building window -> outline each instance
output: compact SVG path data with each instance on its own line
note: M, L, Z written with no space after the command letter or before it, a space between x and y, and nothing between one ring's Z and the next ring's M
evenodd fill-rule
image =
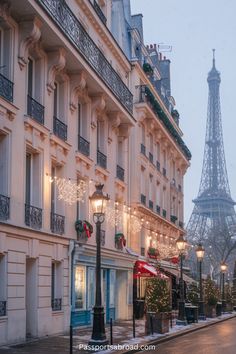
M51 231L54 233L62 235L65 231L65 216L61 214L64 214L63 201L58 199L56 183L56 179L60 174L61 173L60 168L58 168L54 166L52 166L51 171L51 181L52 179L51 188Z
M5 134L0 131L0 194L3 195L7 196L8 194L8 186L9 176L8 172L9 166L9 136Z
M75 269L74 284L75 282L75 309L81 309L79 310L85 309L86 305L86 296L85 298L86 290L86 271L85 273L86 268L81 266L76 266ZM91 304L93 301L92 300L91 298Z
M67 126L65 123L65 93L65 83L61 82L55 82L53 108L53 131L56 136L65 141L67 140Z
M11 79L11 63L12 65L11 57L12 59L11 50L11 29L4 26L4 28L0 26L0 73L5 77L9 79Z
M87 114L87 105L78 103L78 150L86 156L89 156L90 154L90 144L88 140L88 130L87 123L88 125Z
M51 275L51 303L52 311L61 311L62 307L62 291L63 287L62 280L62 264L59 262L52 262Z
M127 300L127 304L129 305L133 304L133 272L129 271L127 272L128 276L128 280L127 278L128 284L128 289Z

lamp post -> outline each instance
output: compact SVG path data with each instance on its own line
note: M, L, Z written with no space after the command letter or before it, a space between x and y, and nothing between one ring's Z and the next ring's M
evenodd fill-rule
M184 238L182 234L177 238L176 245L179 251L180 259L180 297L179 306L178 321L175 323L181 325L185 325L187 324L186 320L185 309L184 288L183 275L183 255L186 248L187 242Z
M222 261L220 266L222 277L222 312L225 312L226 303L225 296L225 285L224 287L225 279L225 274L228 268L228 265L223 261Z
M199 276L200 292L199 309L199 319L204 320L206 319L205 315L203 298L202 283L202 262L204 257L205 251L205 250L201 243L199 243L195 251L196 251L197 261L198 259L199 265Z
M105 219L105 211L107 203L109 197L103 194L103 184L96 184L96 190L90 198L93 215L93 219L96 226L96 243L97 247L96 256L96 284L95 305L93 309L93 325L92 336L89 345L104 345L108 344L108 339L107 341L105 332L104 311L104 307L102 306L101 285L101 225Z

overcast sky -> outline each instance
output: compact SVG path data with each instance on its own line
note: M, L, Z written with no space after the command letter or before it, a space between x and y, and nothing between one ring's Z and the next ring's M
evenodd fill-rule
M197 196L200 182L203 158L207 112L208 90L207 75L212 66L212 48L216 48L216 67L221 73L221 84L220 88L221 104L221 111L226 161L232 198L236 201L236 112L234 107L236 100L236 0L230 0L150 0L131 0L131 8L132 14L143 13L144 37L145 44L161 43L172 46L172 52L165 55L171 60L171 75L172 95L176 101L176 107L180 114L180 126L184 133L184 140L192 153L191 166L187 172L185 179L185 224L189 220L193 207L192 199Z

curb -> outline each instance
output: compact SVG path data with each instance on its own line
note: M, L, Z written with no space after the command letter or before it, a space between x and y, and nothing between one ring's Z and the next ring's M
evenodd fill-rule
M209 322L205 324L204 323L201 325L194 328L190 328L170 335L166 335L165 337L159 338L149 341L141 343L139 344L142 345L155 345L172 340L173 339L177 338L202 329L218 324L236 317L236 314L234 314L230 316L225 318L214 320L216 321ZM122 351L124 352L119 351L113 352L123 354L129 353L129 354L141 352L143 350L139 349L138 350L134 350Z

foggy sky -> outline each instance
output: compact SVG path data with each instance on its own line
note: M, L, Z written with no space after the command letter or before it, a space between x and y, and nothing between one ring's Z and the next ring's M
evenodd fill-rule
M187 223L191 214L193 207L192 199L197 197L202 169L207 113L208 92L207 75L212 66L212 48L216 48L216 67L221 73L220 95L221 99L221 112L226 160L232 199L236 200L236 159L235 155L236 137L236 114L234 106L236 99L236 26L235 16L236 12L236 0L200 0L196 1L190 0L131 0L131 8L132 14L143 13L144 39L145 44L163 44L172 46L172 52L164 54L171 60L171 76L172 94L176 102L176 107L180 114L180 126L184 133L184 140L192 154L191 165L185 177L185 224Z

